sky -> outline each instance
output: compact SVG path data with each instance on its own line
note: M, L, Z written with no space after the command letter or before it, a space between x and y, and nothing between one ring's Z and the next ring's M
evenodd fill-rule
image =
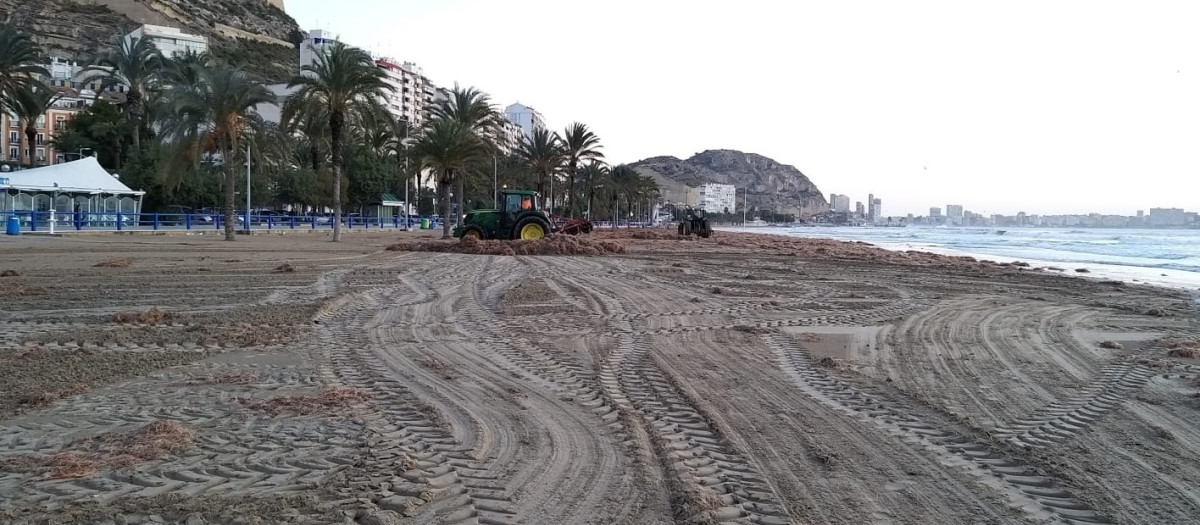
M612 165L664 154L684 158L708 149L732 149L761 154L802 170L824 194L845 194L865 203L869 192L882 199L884 215L927 214L930 206L960 204L977 213L1109 213L1130 215L1155 206L1200 210L1200 30L1200 2L1020 1L742 1L611 0L605 1L495 0L285 0L286 9L304 29L328 29L346 42L379 54L417 63L437 85L477 86L503 106L519 101L540 111L554 130L579 120L596 132Z

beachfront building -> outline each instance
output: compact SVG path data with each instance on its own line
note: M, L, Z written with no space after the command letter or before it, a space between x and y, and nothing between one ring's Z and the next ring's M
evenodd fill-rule
M856 201L856 205L855 210L856 215L860 217L864 216L865 210L863 203L860 201Z
M135 38L151 40L163 56L172 57L189 53L204 53L208 48L208 41L206 37L184 33L178 28L146 24L123 37L127 42Z
M846 213L850 212L850 199L848 195L830 194L829 202L831 211L841 213Z
M1183 226L1188 224L1188 218L1185 210L1177 208L1151 208L1149 212L1149 220L1150 226L1155 227Z
M526 137L531 137L534 129L546 127L544 119L540 113L533 108L522 104L518 102L508 106L505 110L505 116L520 127Z
M963 225L964 211L962 205L946 205L946 220L949 225Z
M516 123L507 118L501 119L498 141L498 146L506 156L519 150L525 136L522 128Z
M55 212L71 215L58 220L68 223L73 220L88 220L90 225L115 223L118 214L129 215L139 213L144 192L132 190L102 168L94 157L86 157L82 159L55 165L0 174L0 212L16 212L24 217L22 221L29 221L29 212ZM39 216L38 222L50 220L48 216ZM75 216L75 211L88 217Z
M711 213L734 213L736 210L736 186L727 184L706 183L699 186L699 208Z
M384 57L376 59L376 63L384 73L386 83L392 88L393 92L384 96L383 104L396 119L408 122L413 130L419 128L431 118L431 112L441 97L439 93L441 90L425 77L421 68L412 62L401 62L392 58Z

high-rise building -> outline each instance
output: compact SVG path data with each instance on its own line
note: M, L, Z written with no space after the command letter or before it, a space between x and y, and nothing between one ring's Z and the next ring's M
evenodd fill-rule
M874 198L871 202L873 210L873 214L872 221L878 222L882 217L882 201L878 198Z
M964 213L962 205L946 205L946 214L948 223L954 225L960 225L964 223Z
M842 213L848 213L850 210L850 200L849 195L839 194L834 202L830 203L833 207L834 211Z
M1183 209L1173 208L1151 208L1149 211L1149 221L1151 226L1182 226L1188 224L1187 214Z
M942 212L941 208L937 207L931 207L929 212L929 216L932 218L937 218L941 217L941 212Z
M840 194L831 194L829 201L831 211L841 213L848 213L850 210L850 200L848 195Z
M734 185L710 183L699 185L699 202L698 207L709 213L725 213L727 209L730 214L736 212L736 188Z
M505 118L501 120L497 146L507 155L519 150L525 136L521 127L511 120Z
M856 215L860 216L864 216L865 211L863 203L860 201L856 201Z
M396 118L409 123L411 131L423 126L428 119L438 97L438 88L423 74L423 70L412 62L399 62L393 59L384 57L376 59L376 64L384 73L384 80L392 88L392 92L384 96L383 105Z
M147 39L152 42L163 56L170 57L186 54L190 52L198 54L205 52L208 48L208 41L206 37L183 33L179 28L152 25L146 24L126 35L123 39L130 41L135 38L140 39Z
M506 108L505 113L506 117L520 127L526 137L531 137L534 129L546 127L542 115L533 108L523 105L518 102L511 105Z

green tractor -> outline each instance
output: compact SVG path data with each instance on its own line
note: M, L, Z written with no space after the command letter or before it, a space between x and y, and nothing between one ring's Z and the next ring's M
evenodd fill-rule
M684 220L678 224L678 234L682 236L696 235L705 238L711 237L713 231L708 221L705 211L701 209L694 209L689 206L686 210Z
M453 235L460 238L518 240L539 240L553 231L548 213L538 208L538 192L522 190L504 190L501 194L502 209L480 209L469 212L460 226L454 229Z

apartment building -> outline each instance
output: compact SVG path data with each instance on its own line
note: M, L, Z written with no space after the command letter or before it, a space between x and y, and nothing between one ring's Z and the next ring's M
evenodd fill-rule
M422 69L412 62L399 62L393 58L377 58L376 63L385 74L385 81L394 91L384 96L383 104L397 119L409 122L413 130L422 127L431 117L431 113L436 104L446 97L442 90L432 83L423 73Z
M517 124L522 130L523 134L527 137L531 137L534 129L547 127L546 126L543 116L534 108L518 103L508 106L505 110L505 116L511 121Z
M208 49L208 41L206 37L184 33L178 28L145 24L124 37L126 42L130 41L135 38L142 39L149 39L156 47L163 56L170 57L192 53L200 54Z
M736 212L736 188L734 185L711 183L707 183L699 185L699 207L709 213L724 213L727 209L730 214Z
M95 100L95 93L88 91L86 95L75 89L67 87L55 87L62 95L34 124L36 132L33 142L33 162L34 166L52 165L75 159L79 152L60 152L52 144L55 134L66 127L66 123ZM0 130L4 130L0 138L0 160L29 164L26 126L13 112L4 112L0 117Z

